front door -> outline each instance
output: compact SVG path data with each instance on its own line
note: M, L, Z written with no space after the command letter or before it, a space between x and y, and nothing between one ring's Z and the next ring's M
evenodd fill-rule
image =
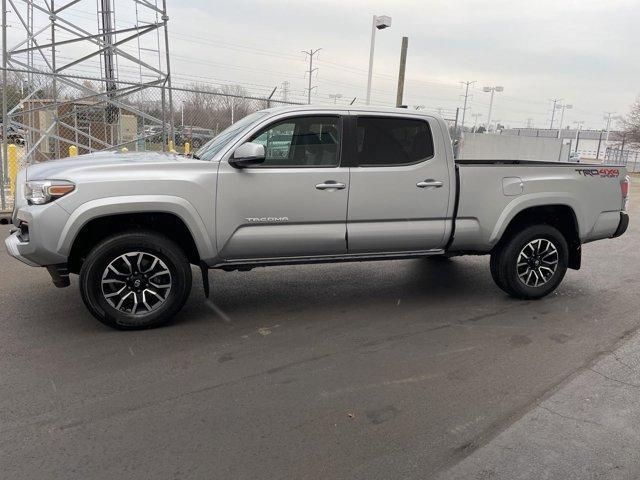
M435 118L416 115L413 119L404 115L364 114L357 116L356 138L357 166L352 168L347 221L349 253L419 252L443 247L445 243L446 220L450 210L451 177L443 137L431 135L441 129Z
M338 115L310 115L298 116L281 118L251 135L246 140L265 145L266 161L258 166L241 169L234 168L226 160L222 160L219 170L217 198L217 242L221 257L228 260L259 259L346 254L346 217L349 182L349 169L340 165L342 139L342 118Z

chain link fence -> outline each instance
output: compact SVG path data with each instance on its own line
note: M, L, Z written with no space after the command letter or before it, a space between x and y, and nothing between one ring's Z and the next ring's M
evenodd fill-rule
M2 161L3 197L0 211L11 210L13 203L12 182L18 169L28 164L104 150L126 149L130 151L164 151L173 149L182 154L187 147L192 151L198 148L234 122L255 111L280 105L290 105L296 103L251 94L239 85L226 85L219 87L195 84L189 86L169 89L162 84L155 85L119 82L117 93L111 94L101 88L100 80L73 77L73 83L56 81L49 75L26 75L18 71L9 71L9 81L0 88L6 89L7 107L7 126L2 128L2 141L15 147L1 149Z

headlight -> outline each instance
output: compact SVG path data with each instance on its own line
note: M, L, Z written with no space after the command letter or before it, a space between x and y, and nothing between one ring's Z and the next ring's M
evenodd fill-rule
M71 192L75 189L75 184L71 182L62 180L48 180L44 181L28 181L25 185L25 197L30 205L39 205L48 203L57 199Z

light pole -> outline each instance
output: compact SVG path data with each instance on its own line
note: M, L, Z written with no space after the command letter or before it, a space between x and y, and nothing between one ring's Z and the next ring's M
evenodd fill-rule
M487 86L483 87L483 92L490 92L491 94L490 102L489 107L488 116L486 124L487 131L489 131L491 124L492 107L494 98L494 93L497 92L501 92L504 90L502 86Z
M371 87L372 79L373 63L375 44L375 39L376 29L381 30L387 28L391 26L391 17L384 15L379 16L373 15L372 28L370 47L370 51L369 64L367 86L366 100L366 104L369 105L371 96Z
M569 104L563 104L565 103L562 104L557 106L556 108L560 108L561 110L561 115L559 129L558 137L561 138L561 132L563 125L563 119L565 111L566 108L568 110L573 108L573 105Z
M339 94L329 94L329 98L332 99L333 99L333 103L335 104L337 103L337 99L339 99L343 97L343 95L338 93Z

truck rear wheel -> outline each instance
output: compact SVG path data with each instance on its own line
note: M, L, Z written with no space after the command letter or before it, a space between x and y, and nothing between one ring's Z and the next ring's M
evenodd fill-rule
M113 328L129 330L156 327L169 321L182 307L186 301L190 292L192 279L190 265L184 251L171 240L154 232L140 231L132 231L115 235L104 240L93 248L82 265L80 273L80 288L83 301L93 316L103 323Z
M491 272L495 282L503 291L516 298L529 299L535 299L543 297L554 291L561 282L566 272L568 263L568 247L565 237L555 228L548 225L532 225L508 238L505 242L492 253L490 262Z

